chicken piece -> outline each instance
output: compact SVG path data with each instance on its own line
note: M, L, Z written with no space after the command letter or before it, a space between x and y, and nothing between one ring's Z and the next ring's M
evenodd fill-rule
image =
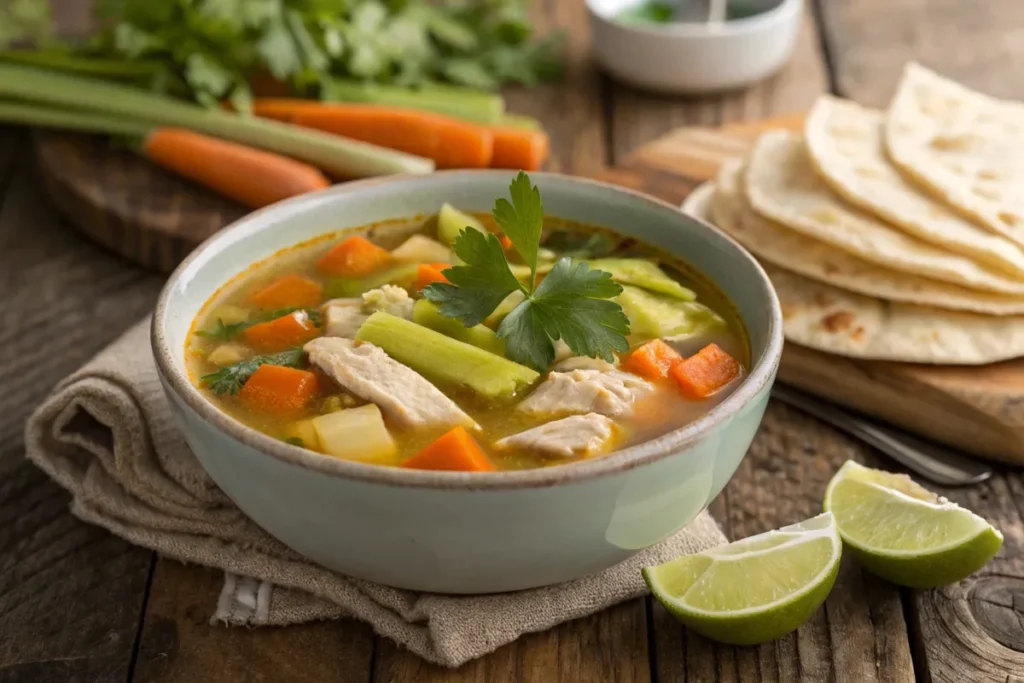
M530 413L553 414L574 413L583 414L593 412L608 416L627 415L631 413L635 399L653 389L653 384L632 374L616 370L604 371L593 369L576 369L568 372L551 372L546 380L529 396L519 404L518 409Z
M354 339L358 330L371 314L378 311L383 311L405 319L411 319L414 301L402 287L386 284L379 288L365 292L361 298L353 298L333 299L326 302L323 307L325 319L325 336Z
M329 337L336 337L354 339L360 327L370 316L363 312L360 306L344 305L332 305L325 308L324 319L324 336Z
M610 418L594 413L583 415L576 415L553 421L517 434L506 437L494 443L496 449L528 449L566 458L580 455L589 456L601 452L608 444L614 434L615 424Z
M390 423L397 427L408 429L446 427L458 425L478 429L476 422L430 382L414 371L389 357L382 349L371 344L338 337L322 337L308 342L303 349L309 354L309 361L349 392L378 406Z

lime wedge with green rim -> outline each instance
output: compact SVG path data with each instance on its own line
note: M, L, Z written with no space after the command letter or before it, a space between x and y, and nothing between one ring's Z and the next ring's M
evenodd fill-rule
M831 480L826 491L824 507L834 515L840 533L848 548L866 569L896 584L914 588L930 588L957 582L978 570L994 556L1002 545L1002 534L981 517L925 489L906 476L868 468L848 460Z
M689 628L711 639L731 644L748 645L776 639L798 628L822 604L834 585L840 562L842 545L831 514L825 513L801 523L771 531L698 554L681 557L661 565L643 568L643 576L654 597Z

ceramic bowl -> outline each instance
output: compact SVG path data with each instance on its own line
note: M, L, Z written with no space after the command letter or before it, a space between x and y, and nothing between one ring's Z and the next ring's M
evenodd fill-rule
M792 53L801 24L803 0L782 0L772 9L752 16L716 24L686 23L656 24L624 22L615 18L624 9L635 4L638 0L586 0L592 33L592 49L595 60L615 78L641 88L669 93L692 94L720 91L743 87L772 75L786 63Z
M445 593L484 593L517 590L565 581L602 570L665 538L691 521L724 487L745 454L764 412L782 349L780 306L769 280L758 264L737 244L716 229L660 201L606 184L541 172L530 175L541 191L547 214L586 223L611 227L683 257L719 286L735 305L751 339L753 369L735 392L699 420L655 440L584 462L516 472L472 473L415 471L334 459L272 439L223 414L190 383L185 368L185 343L191 323L206 300L221 286L252 263L299 242L337 230L386 220L435 213L446 199L462 209L485 212L506 192L513 174L505 171L447 171L419 177L395 177L344 184L279 203L236 221L193 252L171 276L160 297L153 317L152 342L159 372L173 412L187 442L218 486L257 524L302 555L343 574L402 588Z

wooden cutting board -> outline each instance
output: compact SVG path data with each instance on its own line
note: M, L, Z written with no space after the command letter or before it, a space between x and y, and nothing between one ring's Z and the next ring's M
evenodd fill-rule
M823 396L966 451L1009 463L1024 464L1024 359L983 366L932 366L852 360L787 344L779 379L805 390ZM140 264L167 272L204 239L245 213L245 209L150 165L126 151L111 150L105 143L91 137L61 134L40 134L36 140L41 177L56 206L76 227L98 243ZM801 116L712 129L682 128L640 148L622 165L601 174L602 179L650 193L677 205L699 184L713 177L722 161L743 154L761 131L773 127L800 128Z

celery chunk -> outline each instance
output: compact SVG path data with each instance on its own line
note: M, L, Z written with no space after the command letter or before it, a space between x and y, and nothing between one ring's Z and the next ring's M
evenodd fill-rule
M692 301L696 299L695 293L667 275L653 261L637 258L606 258L590 260L588 264L593 268L605 271L611 274L613 280L622 284L632 285L663 294L685 301Z
M725 326L724 320L709 308L695 301L685 301L649 292L639 288L626 285L623 292L615 299L630 320L630 331L632 336L645 339L661 338Z
M459 320L442 315L437 305L425 299L416 301L413 310L413 322L443 334L447 336L504 357L505 345L504 341L498 337L494 331L482 324L471 327L464 326Z
M364 323L357 333L357 340L369 342L381 348L391 357L427 377L468 387L485 396L492 398L509 398L538 379L539 375L536 371L474 346L451 338L428 328L383 312L376 312Z
M448 203L444 203L439 211L437 220L438 232L438 237L441 242L450 246L454 244L457 237L465 228L472 228L484 233L489 232L480 220L455 208Z

